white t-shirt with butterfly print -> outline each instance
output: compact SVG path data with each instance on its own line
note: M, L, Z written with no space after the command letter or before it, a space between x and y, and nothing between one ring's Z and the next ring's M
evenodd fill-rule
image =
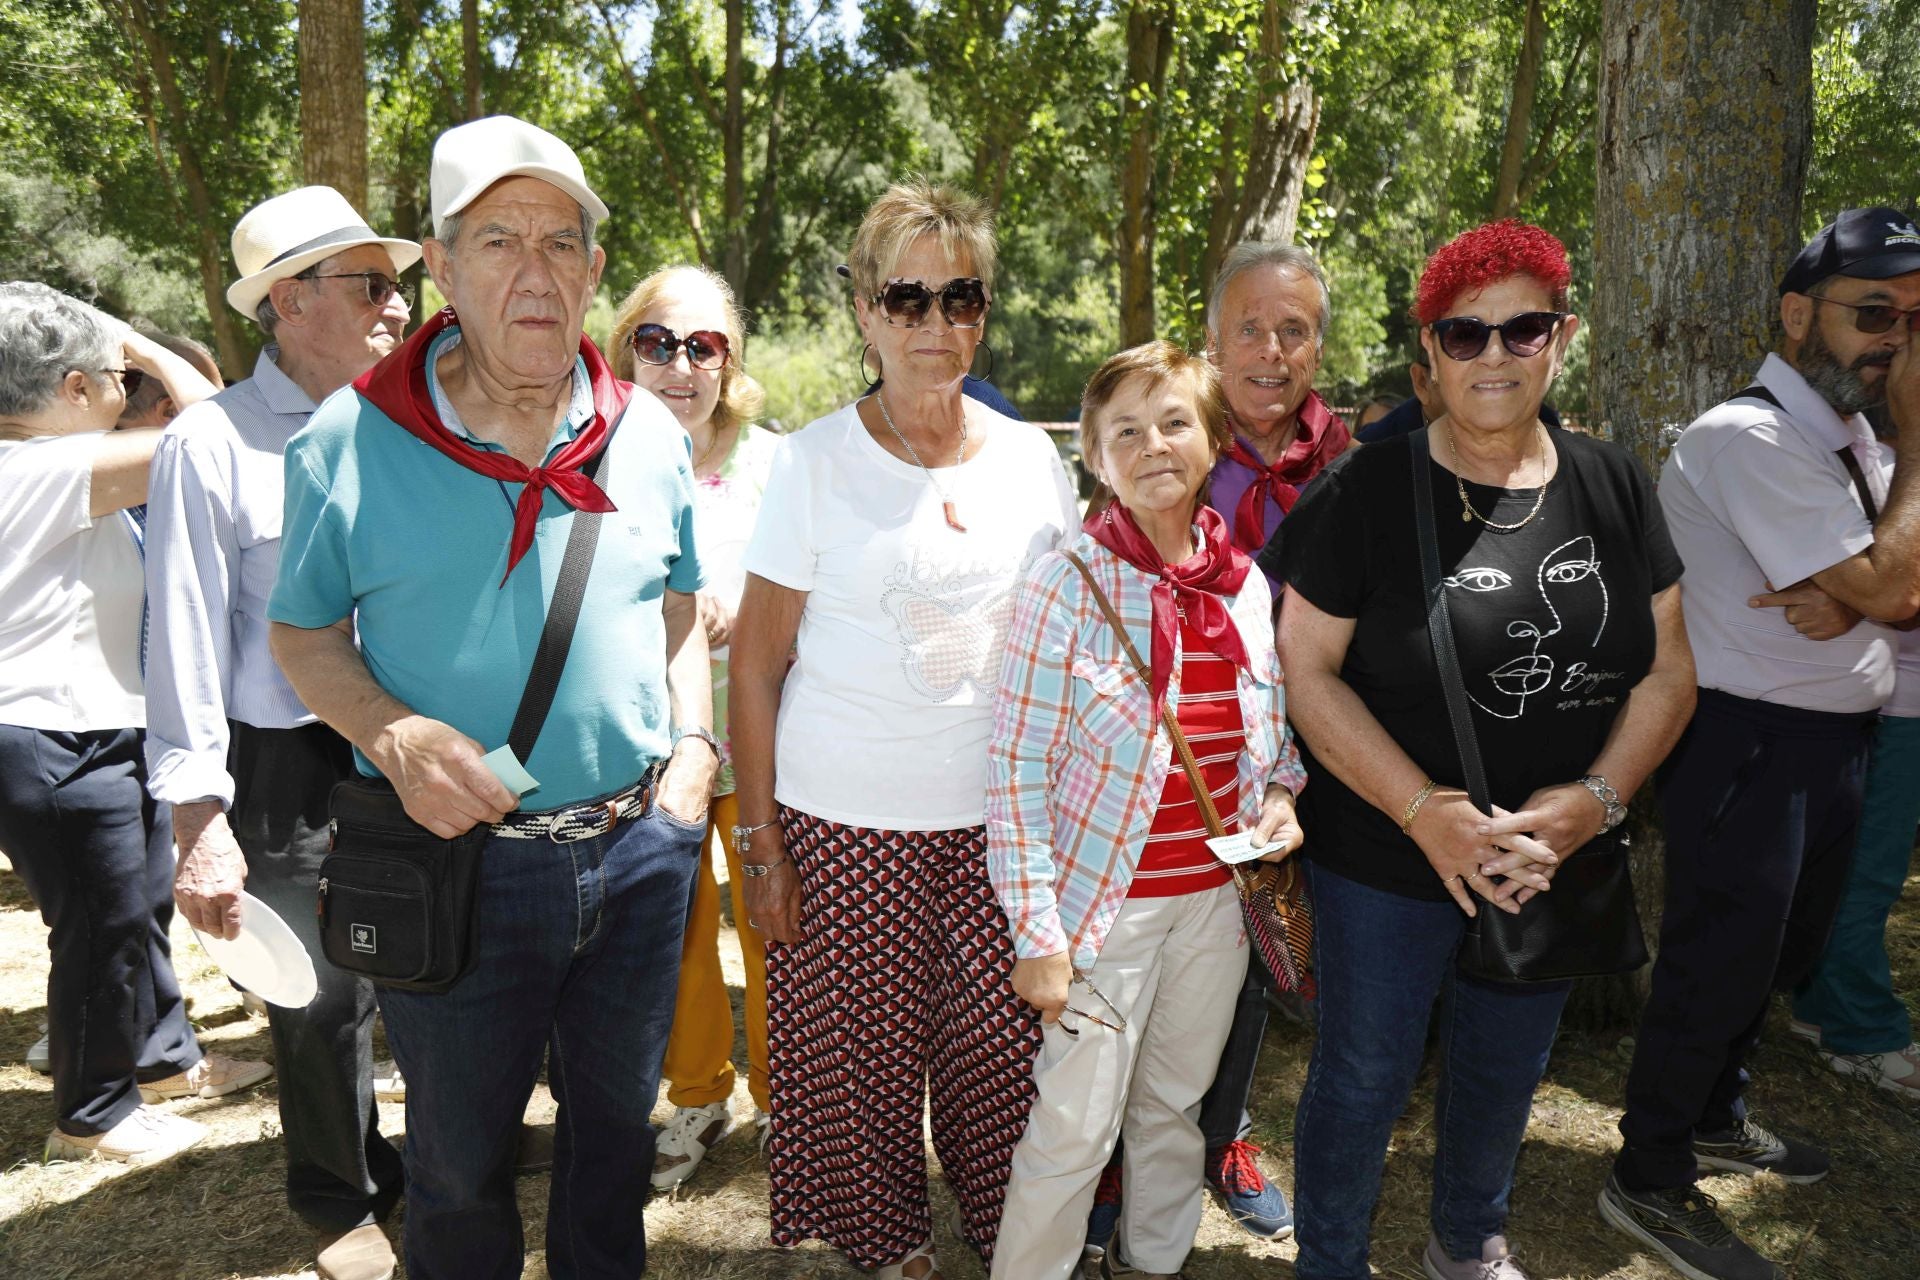
M983 447L966 464L933 468L939 490L921 469L881 449L850 404L780 441L744 562L747 572L808 595L798 632L797 660L786 678L777 726L775 795L779 803L827 821L871 829L911 831L954 830L983 823L987 741L1015 590L1030 564L1077 533L1080 518L1074 492L1047 433L968 401L969 431L985 434ZM941 489L953 503L964 533L947 526Z

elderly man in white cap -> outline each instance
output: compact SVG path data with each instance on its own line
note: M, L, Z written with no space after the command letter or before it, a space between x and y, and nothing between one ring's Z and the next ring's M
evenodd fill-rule
M230 306L259 323L269 340L249 378L180 415L167 430L154 457L149 498L146 566L150 600L148 761L150 792L173 805L178 849L175 903L193 926L209 936L234 937L249 924L242 888L288 923L314 961L319 993L299 1008L270 1004L290 1208L318 1232L317 1269L323 1280L383 1280L395 1271L395 1255L380 1226L402 1191L401 1157L379 1132L372 1080L371 1037L376 1008L371 984L326 962L320 949L314 907L319 862L328 849L328 791L352 770L350 747L303 704L268 652L267 604L281 550L283 452L320 403L401 345L409 301L397 277L421 257L418 244L379 236L337 191L312 185L267 200L241 218L231 240L241 277L226 293ZM271 1001L282 997L269 985L258 993Z
M489 1280L520 1275L524 1242L512 1184L514 1133L545 1057L559 1112L547 1231L547 1271L557 1279L639 1276L646 1262L641 1210L653 1161L652 1109L673 1009L682 935L718 755L712 739L708 652L694 597L705 581L694 546L691 460L686 436L661 402L618 380L581 330L605 261L592 236L605 211L566 144L523 121L500 116L455 127L436 142L430 183L437 235L425 244L428 266L450 305L345 394L326 403L287 451L285 550L269 608L275 654L303 699L357 747L362 772L385 777L421 837L464 838L482 823L471 966L445 991L379 988L388 1039L408 1080L406 1267L412 1280ZM531 740L514 725L554 599L578 602L550 705ZM388 933L352 934L372 964L418 940ZM585 587L561 568L577 526L587 547ZM502 762L510 738L528 748Z

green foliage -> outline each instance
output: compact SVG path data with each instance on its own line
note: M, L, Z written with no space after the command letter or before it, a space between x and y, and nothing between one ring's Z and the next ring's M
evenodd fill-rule
M1843 208L1881 205L1920 210L1920 0L1830 0L1822 6L1821 22L1824 35L1814 54L1814 88L1816 101L1814 152L1802 208L1802 221L1809 235Z
M1070 416L1087 373L1116 346L1128 4L1107 0L875 0L857 11L817 0L746 0L736 201L727 192L727 12L720 0L482 0L478 77L483 111L519 114L569 139L614 212L601 233L610 258L595 332L636 278L667 262L701 260L732 275L755 313L752 361L779 419L796 426L852 396L859 385L845 285L834 273L866 205L889 181L914 170L973 187L997 209L1003 264L990 331L997 383L1032 417ZM1312 86L1319 115L1297 235L1323 256L1336 294L1320 382L1338 400L1405 383L1411 291L1427 253L1490 212L1524 25L1523 0L1289 0L1277 57L1261 53L1265 0L1141 0L1171 40L1154 120L1155 296L1161 331L1197 346L1217 211L1248 171L1249 130L1298 82ZM183 150L204 169L217 246L245 207L299 182L298 74L294 0L0 0L0 276L43 278L119 311L209 337ZM1809 231L1845 205L1920 201L1920 0L1824 0L1815 70L1815 151L1804 208ZM366 0L372 221L403 235L427 235L427 170L434 137L467 115L459 0ZM1547 36L1517 213L1560 234L1576 262L1575 309L1591 278L1594 104L1600 0L1545 0ZM128 15L151 13L183 110L169 113ZM1555 399L1579 411L1585 388L1570 375Z

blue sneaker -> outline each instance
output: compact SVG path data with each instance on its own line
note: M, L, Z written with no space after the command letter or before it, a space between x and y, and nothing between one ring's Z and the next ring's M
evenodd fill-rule
M1246 1140L1237 1140L1207 1155L1206 1183L1219 1197L1230 1218L1245 1231L1257 1237L1270 1239L1290 1236L1293 1230L1293 1215L1284 1193L1264 1177L1253 1158L1261 1149Z
M1122 1208L1122 1175L1120 1162L1116 1160L1103 1170L1097 1187L1095 1201L1088 1218L1083 1260L1097 1261L1103 1258L1110 1247Z

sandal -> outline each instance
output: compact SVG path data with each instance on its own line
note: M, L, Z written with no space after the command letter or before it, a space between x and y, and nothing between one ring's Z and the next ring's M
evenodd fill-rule
M897 1262L881 1266L873 1274L874 1280L943 1280L935 1257L933 1241L929 1239ZM924 1259L929 1265L926 1270L916 1273L910 1273L905 1269L908 1265Z

